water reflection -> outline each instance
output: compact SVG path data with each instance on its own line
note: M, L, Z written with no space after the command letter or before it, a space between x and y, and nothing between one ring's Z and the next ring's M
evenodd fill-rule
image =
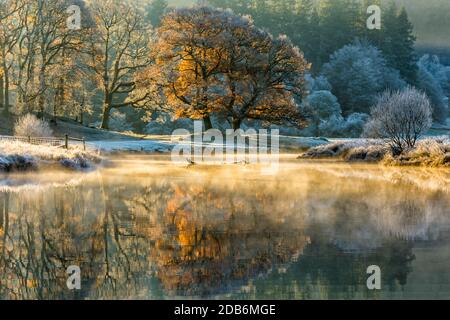
M387 172L377 167L349 167L333 164L312 165L287 162L277 177L260 177L258 168L235 166L223 168L208 167L174 168L164 161L127 159L100 173L74 177L72 183L49 183L49 175L29 177L41 188L25 188L15 183L0 191L0 299L75 299L120 298L154 299L171 298L268 298L305 299L450 297L450 270L442 272L449 261L443 255L450 247L449 193L444 188L426 187L410 182L418 177L407 170ZM66 267L77 264L82 270L82 291L69 291L66 286ZM374 264L382 268L383 290L367 291L367 267ZM430 171L431 178L444 179L449 172ZM438 261L439 275L427 262L430 258ZM430 287L439 280L440 288Z

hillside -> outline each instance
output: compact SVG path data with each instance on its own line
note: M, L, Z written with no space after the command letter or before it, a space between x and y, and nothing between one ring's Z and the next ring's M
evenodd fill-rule
M89 141L111 140L112 141L135 140L140 140L136 136L120 133L114 132L83 126L76 122L72 120L68 119L58 119L56 124L51 124L55 136L61 137L67 134L75 138L84 138ZM13 135L13 127L16 120L14 116L10 116L6 117L4 115L0 115L0 135Z

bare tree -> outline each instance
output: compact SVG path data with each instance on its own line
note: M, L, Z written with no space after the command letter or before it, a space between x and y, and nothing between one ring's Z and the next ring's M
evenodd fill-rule
M67 18L66 11L69 5L67 1L55 0L39 0L35 9L37 21L37 33L38 71L39 91L38 110L40 114L44 113L46 97L45 93L48 89L48 78L55 75L50 68L55 65L58 56L67 54L67 51L72 49L75 50L79 44L78 37L79 33L67 27Z
M136 97L132 95L138 85L134 76L137 72L150 64L149 46L151 33L151 26L145 19L138 3L134 1L107 0L92 2L90 8L96 24L96 29L92 31L89 46L90 59L88 64L95 74L97 80L100 85L104 95L102 125L102 129L108 129L111 110L128 106L135 106L148 98L147 94Z
M371 110L371 119L366 126L365 131L367 136L372 137L389 139L393 150L397 153L402 153L407 148L413 148L418 140L432 125L432 111L431 104L427 96L423 93L411 87L409 87L401 91L390 92L390 91L385 92L379 99L377 103Z
M17 19L17 13L23 5L22 1L18 0L8 0L0 2L0 106L3 105L5 113L9 113L10 95L9 91L10 87L10 70L12 66L11 59L11 54L20 37L21 24Z
M49 90L52 80L57 72L56 66L60 62L59 58L64 52L77 47L79 33L67 28L67 16L66 12L69 2L57 0L46 0L30 1L24 0L14 20L15 36L13 46L9 48L12 61L10 65L14 65L12 72L13 81L18 91L18 102L21 108L26 108L27 113L36 110L42 115L45 111L46 102L48 102Z

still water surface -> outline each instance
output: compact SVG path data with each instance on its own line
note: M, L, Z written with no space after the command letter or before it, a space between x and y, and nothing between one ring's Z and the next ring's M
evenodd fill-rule
M277 176L263 176L258 167L238 165L221 167L203 166L174 166L164 157L151 156L147 157L129 156L115 159L110 167L91 173L50 172L0 176L0 299L128 299L198 299L202 298L247 299L376 299L399 298L450 298L450 170L407 168L392 168L324 162L300 162L291 158L284 159ZM382 270L382 290L368 291L366 268L377 264ZM66 268L72 265L80 266L82 274L82 290L68 291Z

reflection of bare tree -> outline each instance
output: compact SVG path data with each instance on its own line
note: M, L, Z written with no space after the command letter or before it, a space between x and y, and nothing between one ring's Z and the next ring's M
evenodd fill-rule
M146 291L141 282L149 267L147 260L149 244L147 239L137 234L133 226L134 217L129 213L124 201L125 194L127 193L124 187L107 185L102 177L101 182L101 186L104 203L104 211L100 216L93 229L95 231L92 238L92 249L89 270L93 271L88 277L92 279L96 279L95 284L92 288L91 297L102 298L107 298L136 296L137 292L141 295Z
M109 194L105 202L106 207L93 208L92 204L103 198L99 189L80 186L76 188L55 189L50 197L38 192L32 195L14 194L10 202L8 194L2 194L0 237L1 260L0 297L5 298L40 299L63 298L80 298L91 296L103 298L121 296L125 297L129 288L135 289L138 281L136 277L146 268L140 262L147 261L145 250L148 246L130 232L123 231L120 225L126 225L109 200L114 198L116 190L108 190ZM86 290L79 292L68 291L66 285L67 276L65 272L69 265L79 265L83 273L83 286ZM137 295L130 290L130 295Z
M7 276L5 265L6 261L6 242L8 237L9 227L9 193L3 193L1 194L0 202L1 206L0 211L0 284L4 282ZM8 295L8 288L4 288L1 284L0 287L0 296Z

